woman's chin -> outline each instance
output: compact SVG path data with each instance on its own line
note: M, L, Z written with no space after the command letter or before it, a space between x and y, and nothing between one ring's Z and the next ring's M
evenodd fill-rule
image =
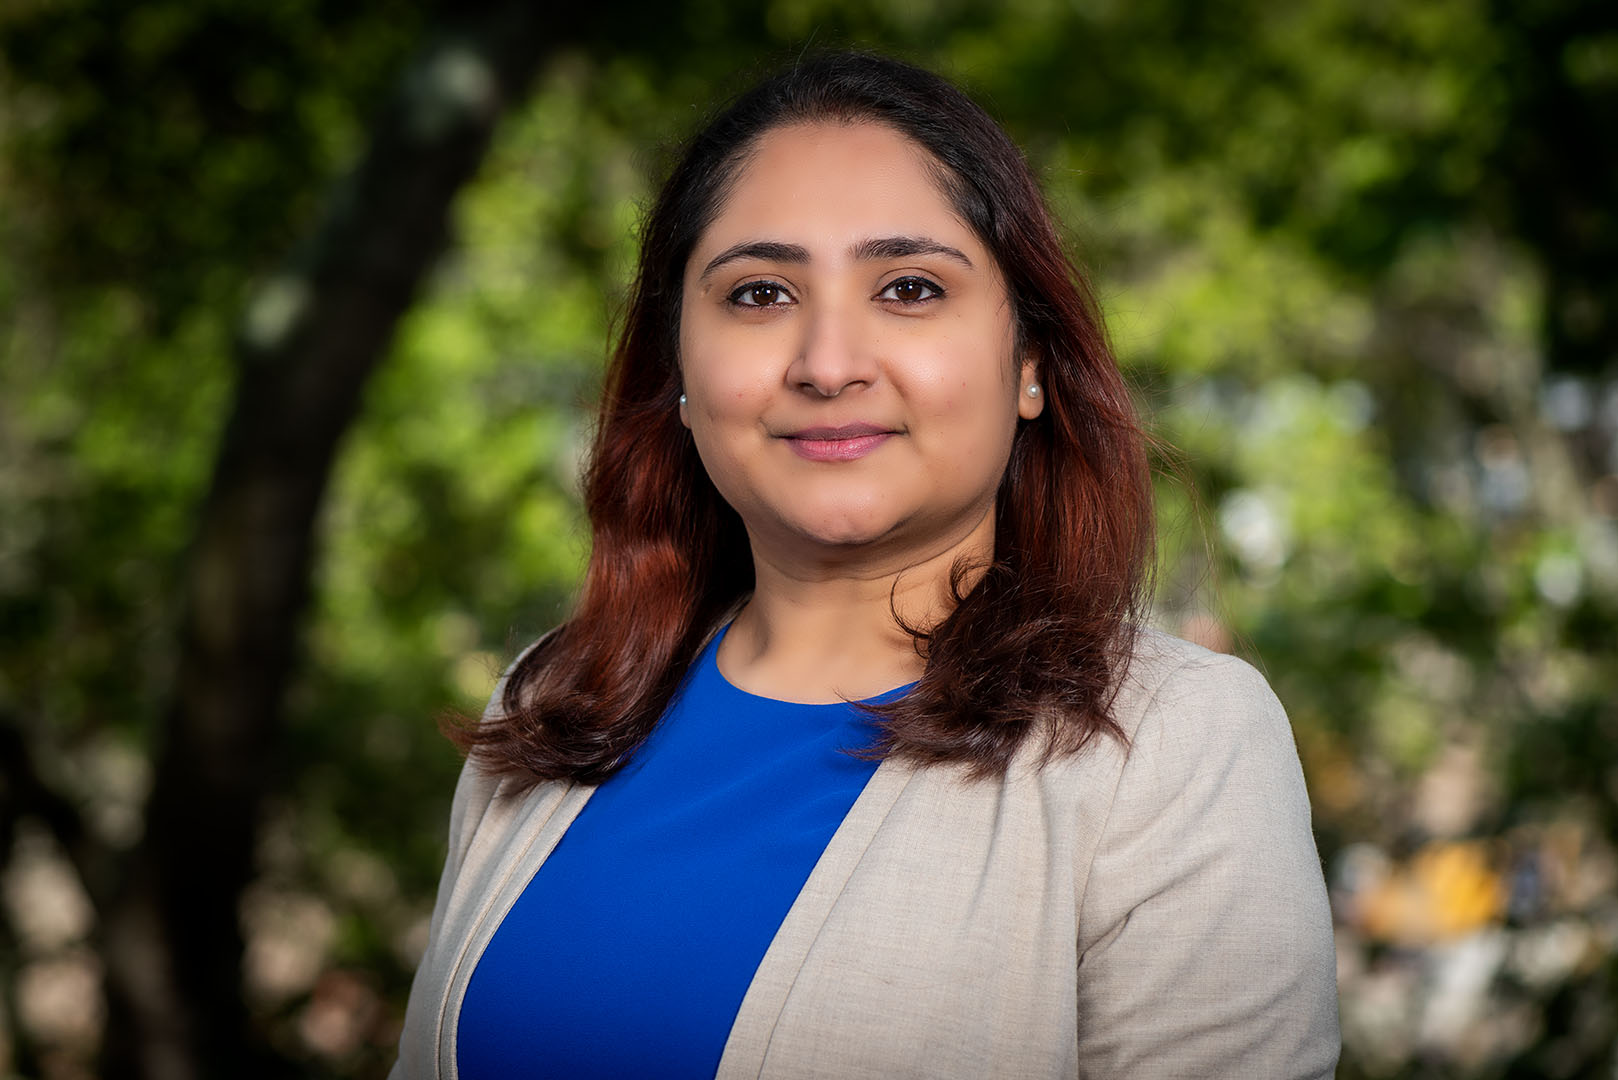
M780 555L812 561L855 562L871 559L885 564L896 561L903 566L922 561L970 540L982 526L987 509L963 508L945 515L903 511L891 505L849 506L845 504L814 512L813 508L799 507L796 513L777 519L777 527L769 530L748 529L753 543L778 548Z
M890 513L873 513L865 509L851 511L845 507L836 507L820 513L799 511L779 523L784 527L779 534L789 545L808 553L821 551L843 555L856 555L863 550L887 549L895 543L904 543L904 523Z
M851 552L883 546L893 539L894 524L858 521L817 522L803 528L800 534L805 541L829 549Z

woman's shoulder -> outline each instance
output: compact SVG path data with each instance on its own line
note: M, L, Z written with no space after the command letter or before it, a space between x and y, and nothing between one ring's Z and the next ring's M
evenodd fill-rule
M1221 786L1239 776L1258 777L1265 786L1280 784L1301 788L1301 772L1291 727L1285 711L1263 675L1241 658L1216 652L1157 630L1143 629L1137 634L1127 667L1122 671L1110 712L1117 731L1099 733L1075 753L1050 755L1046 745L1030 742L1007 779L1013 784L1033 781L1047 799L1076 800L1086 813L1108 814L1117 800L1164 804L1200 785Z
M1214 651L1156 630L1139 632L1128 666L1122 673L1111 714L1121 739L1102 734L1074 756L1042 760L1043 786L1060 790L1077 785L1089 801L1142 800L1149 806L1176 792L1184 794L1203 786L1218 788L1233 782L1254 783L1265 789L1284 788L1301 795L1302 779L1294 736L1285 710L1263 675L1244 659Z
M1157 630L1140 630L1113 704L1113 717L1130 741L1147 729L1192 728L1204 737L1241 734L1255 728L1274 734L1284 730L1290 745L1290 728L1281 704L1263 675L1244 659L1215 651Z
M495 801L497 796L523 790L532 785L521 783L513 785L511 774L473 749L466 757L454 791L452 812L457 820L481 817ZM549 630L524 646L499 674L483 710L471 724L488 724L501 718L506 708L506 689L519 665L557 633L560 627Z

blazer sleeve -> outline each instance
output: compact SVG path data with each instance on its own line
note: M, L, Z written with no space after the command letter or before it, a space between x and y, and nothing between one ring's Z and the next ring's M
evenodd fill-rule
M452 802L447 856L440 880L430 925L428 944L413 979L399 1044L399 1055L389 1075L390 1080L413 1080L436 1075L439 1014L443 1003L425 989L443 960L438 954L445 947L442 932L446 912L478 823L492 800L498 780L485 774L470 759L463 767Z
M438 1028L443 1001L427 987L438 985L446 957L441 955L448 946L443 938L444 923L462 870L478 828L495 797L500 783L499 778L488 773L470 757L463 765L452 799L446 860L440 879L430 923L428 944L413 979L400 1039L398 1059L389 1074L390 1080L410 1080L437 1075ZM483 713L483 720L489 719L500 708L506 683L518 662L540 642L530 645L502 674Z
M1238 1077L1246 1079L1332 1077L1340 1048L1332 925L1303 778L1285 711L1260 675L1239 659L1205 654L1179 666L1157 687L1134 733L1087 881L1079 922L1078 1014L1081 1075L1107 1078Z

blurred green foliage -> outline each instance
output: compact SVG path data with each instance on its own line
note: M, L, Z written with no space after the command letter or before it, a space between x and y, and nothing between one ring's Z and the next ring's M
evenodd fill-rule
M300 1068L335 1076L378 1076L386 1061L438 872L455 757L432 723L443 709L476 710L515 649L563 616L587 546L573 487L587 413L635 255L634 226L667 146L719 96L806 45L863 44L901 53L961 79L1025 145L1094 280L1155 432L1177 449L1164 474L1161 622L1188 637L1260 657L1296 725L1340 922L1346 1076L1611 1076L1618 1027L1618 369L1618 173L1601 119L1618 116L1618 19L1610 6L1572 0L1221 4L939 0L877 9L840 0L746 8L696 1L674 9L618 8L610 40L582 34L552 61L457 207L458 244L404 324L346 445L321 526L322 555L297 679L254 885L244 900L249 998L270 1040ZM115 850L137 837L153 739L173 672L176 583L233 384L229 346L242 317L359 149L382 88L430 27L430 8L378 0L348 5L30 0L0 12L0 713L32 746L42 775ZM0 939L10 1072L78 1076L97 1016L31 1006L28 988L83 968L90 923L42 932L24 909L52 851L25 817L9 849L7 931Z

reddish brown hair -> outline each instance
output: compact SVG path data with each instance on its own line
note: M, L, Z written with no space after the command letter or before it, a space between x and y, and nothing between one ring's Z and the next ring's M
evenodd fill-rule
M1020 422L997 499L994 561L987 567L956 567L954 610L937 626L909 628L927 662L921 681L902 699L872 710L882 727L876 752L924 763L964 762L978 776L1000 773L1026 739L1043 735L1046 754L1075 752L1103 730L1119 734L1109 709L1130 654L1153 549L1152 503L1143 437L1084 280L1068 260L1040 191L1019 149L988 115L946 80L889 58L841 52L807 59L742 96L690 140L645 223L640 264L623 335L610 364L584 488L594 547L573 617L519 660L506 681L498 716L450 733L491 770L529 778L599 782L622 766L652 730L705 641L753 588L752 562L741 520L714 489L678 416L681 289L687 261L761 135L785 124L818 121L883 123L914 140L933 156L941 189L998 261L1015 309L1019 354L1036 356L1046 405L1038 419Z

